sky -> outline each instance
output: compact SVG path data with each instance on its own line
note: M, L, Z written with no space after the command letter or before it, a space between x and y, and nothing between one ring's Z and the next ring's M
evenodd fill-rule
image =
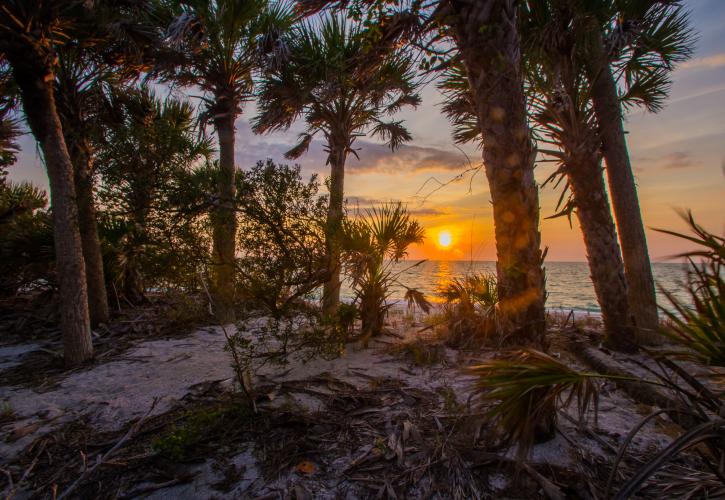
M690 0L684 3L691 12L692 23L699 36L693 58L676 69L673 75L674 83L665 109L654 115L637 109L626 116L626 130L651 257L654 262L667 260L690 247L682 240L656 232L653 228L687 230L677 211L690 209L699 223L720 235L725 229L725 0ZM481 164L481 153L473 147L457 148L451 138L451 126L439 110L443 98L433 84L422 89L423 104L417 108L403 111L395 118L404 120L414 139L394 153L375 141L359 138L355 145L359 160L351 155L346 166L345 189L349 209L364 208L386 201L402 201L426 229L426 242L411 248L409 257L436 260L496 260L490 196L483 171L456 180L464 170ZM586 256L580 230L574 216L571 227L566 218L545 219L554 213L559 192L548 184L540 191L542 247L548 247L547 261L585 261ZM248 123L257 111L251 103L236 122L236 161L239 168L246 169L267 157L281 163L291 163L282 157L304 129L300 122L287 131L263 136L254 136ZM28 180L47 188L47 178L33 138L28 135L21 139L22 150L18 164L10 169L10 180ZM318 173L322 179L329 174L322 142L316 139L307 154L297 160L306 176ZM541 185L554 168L546 162L536 166L536 177Z

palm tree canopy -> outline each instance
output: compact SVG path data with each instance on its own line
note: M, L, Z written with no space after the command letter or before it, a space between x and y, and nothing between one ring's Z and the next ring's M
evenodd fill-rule
M620 98L625 107L641 106L652 113L661 110L668 95L671 84L671 73L674 66L691 58L697 37L691 26L689 13L683 6L681 0L662 1L658 0L600 0L583 2L579 0L557 0L552 3L557 10L566 9L574 18L569 29L574 29L580 58L586 58L595 38L601 33L610 58L615 77L620 85Z
M265 73L259 94L259 114L253 121L254 132L265 133L290 127L294 121L304 116L308 132L302 135L300 143L287 153L287 158L297 158L307 150L314 134L321 131L329 140L338 134L343 134L347 151L355 154L351 147L356 136L368 132L383 139L393 149L412 138L400 121L384 121L385 117L392 115L407 105L416 106L420 104L412 58L400 50L373 53L366 39L366 30L358 24L333 16L327 16L316 22L306 21L299 24L290 34L287 48L288 56L286 61Z
M282 3L273 4L266 0L166 0L163 4L172 19L167 31L167 37L174 50L171 59L171 64L163 64L156 69L163 80L175 82L183 86L197 86L207 95L203 97L208 109L208 117L213 118L219 113L228 113L230 105L235 116L240 113L242 103L251 98L254 86L253 75L255 69L267 55L280 48L277 42L282 32L289 28L292 22L292 15Z

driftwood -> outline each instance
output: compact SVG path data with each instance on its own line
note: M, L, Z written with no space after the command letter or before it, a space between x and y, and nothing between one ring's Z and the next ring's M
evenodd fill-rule
M569 349L576 357L599 373L618 378L612 381L624 392L633 399L638 402L663 409L669 418L684 429L688 429L701 423L692 413L691 409L677 400L667 395L655 384L641 381L639 377L631 372L623 365L597 348L582 341L573 340L569 341Z

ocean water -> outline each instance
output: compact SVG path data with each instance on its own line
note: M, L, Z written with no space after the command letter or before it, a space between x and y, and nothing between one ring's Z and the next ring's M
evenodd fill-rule
M591 280L587 262L546 262L545 266L546 272L547 308L593 312L600 312ZM400 273L399 280L408 287L415 288L425 293L429 300L440 301L437 291L454 277L461 277L472 271L481 271L495 274L495 262L485 261L427 261L417 266L411 267L416 261L402 261L393 266L394 273ZM660 286L669 291L686 303L689 302L683 288L687 266L683 263L654 263L652 267L658 293L657 299L659 304L666 307L670 304L659 290ZM391 295L392 301L402 301L406 289L400 286L394 286ZM352 292L348 286L343 285L341 295L349 300L352 296Z

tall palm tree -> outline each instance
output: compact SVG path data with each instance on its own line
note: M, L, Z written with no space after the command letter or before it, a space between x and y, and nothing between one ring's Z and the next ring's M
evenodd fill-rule
M87 69L92 63L82 56L82 51L67 46L57 51L59 55L55 82L56 104L63 129L65 141L74 170L74 178L78 211L80 233L86 270L86 278L91 326L96 326L109 321L109 312L100 242L97 226L92 167L93 155L89 137L96 122L93 118L92 111L100 97L101 90L94 85Z
M513 0L484 0L465 2L458 0L433 0L429 2L388 0L298 0L298 10L308 16L327 8L345 8L352 4L351 14L355 16L366 9L372 19L380 12L396 11L407 26L379 29L382 39L412 42L417 46L430 47L430 40L450 39L464 64L475 120L484 137L483 159L492 197L496 239L500 326L515 342L545 345L545 284L539 228L538 190L534 176L535 151L528 125L521 66L517 8L520 2ZM451 50L444 50L444 58Z
M253 97L253 72L260 62L260 55L276 48L276 39L292 22L291 16L282 5L273 5L267 0L169 0L164 3L175 17L167 32L176 56L173 66L160 68L164 79L185 86L194 86L203 92L202 99L206 106L205 119L213 124L218 139L220 172L218 187L218 201L213 218L213 285L215 313L222 322L234 321L235 251L236 215L235 208L235 120L241 114L243 104Z
M525 26L529 32L525 38L528 92L539 142L551 144L555 149L539 150L554 158L560 166L548 180L566 179L566 189L571 191L571 197L564 204L565 194L560 199L561 210L557 216L576 214L583 233L592 280L602 313L605 330L609 343L618 349L628 350L634 345L631 341L632 330L626 295L626 286L620 250L604 183L596 124L587 96L587 89L582 80L582 73L574 71L572 55L565 53L565 46L554 45L541 38L542 33L559 35L566 32L553 29L551 19L537 19L547 29L534 31L539 27L527 19ZM439 85L448 98L443 110L455 120L454 137L458 143L480 142L482 138L472 110L470 93L460 61L454 61L446 71ZM528 16L541 15L541 12L530 12Z
M394 114L406 105L418 106L419 101L411 58L399 50L375 50L369 45L366 30L358 24L346 21L335 16L325 16L317 23L303 22L290 34L286 60L265 73L259 95L259 114L253 121L254 132L263 133L289 128L296 119L304 117L307 130L301 137L301 141L286 154L286 158L297 158L306 152L315 134L320 133L324 136L327 159L331 169L329 202L327 220L327 240L330 275L323 292L323 314L330 316L336 314L339 303L340 287L340 250L339 239L343 217L345 163L349 153L356 154L353 146L356 138L368 134L382 138L393 149L412 138L400 121L383 121L385 117Z
M57 61L55 76L56 102L69 154L73 164L80 229L86 272L90 318L92 327L109 320L109 312L100 243L97 226L94 190L92 135L98 131L98 116L104 95L109 91L109 87L134 78L147 66L144 62L152 48L159 44L155 28L147 21L149 8L142 2L124 5L124 1L92 4L93 36L88 39L71 39L57 49Z
M56 250L56 265L60 286L60 320L64 343L64 358L67 366L75 366L91 358L94 352L91 341L84 259L79 228L73 170L56 107L54 91L54 75L57 46L63 43L72 32L74 25L88 18L85 3L70 1L29 0L5 0L0 11L0 58L10 66L14 80L19 88L26 119L43 153L50 183L53 213L54 238Z
M562 194L559 203L561 210L557 215L570 217L575 211L582 230L594 289L601 309L605 332L609 344L616 349L626 351L634 349L633 332L623 262L603 177L602 158L595 114L590 101L590 88L576 50L578 40L568 28L572 21L572 12L545 0L528 3L523 22L524 46L528 85L533 119L541 133L540 142L549 144L554 148L541 151L558 162L558 168L548 179L559 182L566 178L565 191L570 190L569 198Z
M573 27L586 42L580 45L585 50L582 58L591 87L591 97L597 118L614 210L621 241L628 288L629 303L636 320L638 341L646 343L655 342L662 337L657 334L658 322L655 290L635 181L628 151L623 122L622 93L653 111L658 110L667 94L669 75L675 64L690 57L694 40L687 13L679 1L639 0L616 1L602 0L595 2L575 2L573 6L579 10Z
M463 81L468 89L465 112L474 111L466 118L482 136L483 160L492 198L496 243L500 327L517 343L545 344L544 304L545 292L543 257L540 246L538 189L534 176L535 149L529 127L523 82L518 25L518 4L512 0L489 0L469 3L453 1L440 2L438 15L455 43L463 70ZM445 106L444 110L455 123L461 117L459 108Z

